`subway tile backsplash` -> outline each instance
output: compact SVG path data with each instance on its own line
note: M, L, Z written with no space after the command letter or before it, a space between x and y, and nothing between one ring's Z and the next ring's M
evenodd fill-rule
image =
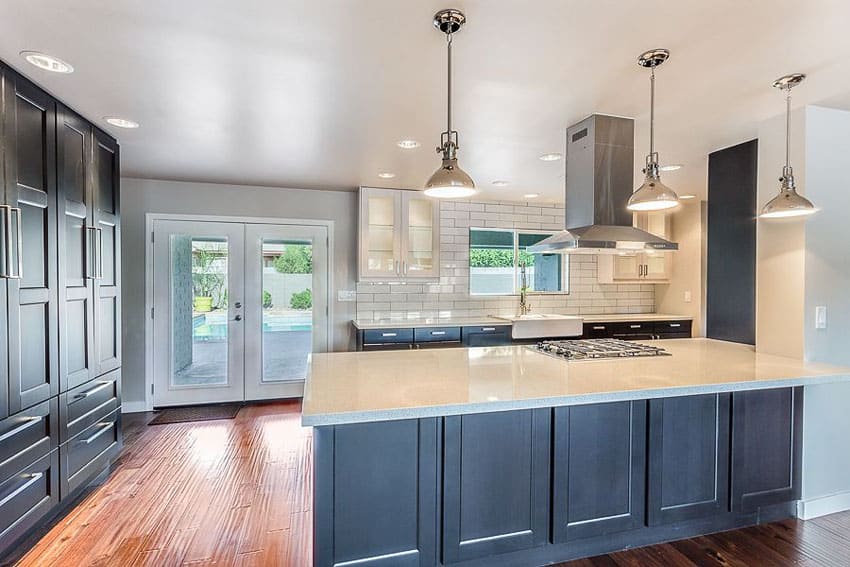
M441 221L441 262L439 283L415 284L389 283L358 283L356 312L358 320L436 318L516 314L518 306L518 296L470 296L469 291L469 227L559 230L564 228L564 206L505 202L444 201L440 203ZM576 314L649 313L655 310L655 286L651 284L598 284L597 279L597 263L595 255L572 255L569 261L570 294L528 295L533 312Z

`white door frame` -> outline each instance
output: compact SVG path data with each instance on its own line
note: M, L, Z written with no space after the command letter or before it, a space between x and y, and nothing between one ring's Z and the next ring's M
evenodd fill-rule
M153 407L152 387L153 383L153 339L154 327L152 323L151 312L154 304L153 291L153 226L155 220L174 220L285 225L320 226L327 227L328 241L328 295L327 302L328 314L327 321L328 325L327 332L329 351L333 344L333 327L334 285L333 281L334 261L334 220L310 219L209 215L201 215L166 213L146 213L145 218L145 331L145 395L144 408L124 402L124 411L151 411Z

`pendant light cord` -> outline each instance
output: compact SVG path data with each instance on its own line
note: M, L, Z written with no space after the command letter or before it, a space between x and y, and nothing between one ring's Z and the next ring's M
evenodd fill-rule
M651 97L650 120L650 153L651 157L655 153L654 146L654 113L655 91L655 62L650 66L651 72L650 78L651 84Z
M791 125L790 121L791 99L791 89L790 85L787 89L786 100L786 151L785 170L783 173L783 177L787 175L790 170L790 131Z
M449 142L451 142L452 134L452 34L447 32L447 115L447 133Z

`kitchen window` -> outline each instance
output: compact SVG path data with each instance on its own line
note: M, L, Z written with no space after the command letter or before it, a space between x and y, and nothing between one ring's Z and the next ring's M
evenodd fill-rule
M527 293L554 293L563 294L569 292L569 275L568 256L560 254L532 254L526 249L554 233L529 230L471 228L469 234L470 295L511 295L520 293L521 283L521 264L526 264Z

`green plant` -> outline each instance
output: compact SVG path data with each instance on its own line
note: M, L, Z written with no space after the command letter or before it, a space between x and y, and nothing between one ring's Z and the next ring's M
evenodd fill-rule
M304 310L312 308L312 294L309 288L304 291L293 293L290 300L290 307L294 309Z
M262 307L265 308L270 308L273 306L272 301L272 297L269 291L263 290L262 295Z
M470 267L493 268L514 266L514 257L513 250L486 248L472 248L470 251ZM534 266L534 256L525 250L519 250L519 262L525 262L527 267Z
M312 247L308 245L286 245L285 251L274 259L274 267L277 272L285 274L308 274L312 273Z
M216 292L221 288L224 283L224 275L213 271L212 270L213 263L221 256L213 251L201 248L194 250L192 258L192 276L194 297L213 297Z

